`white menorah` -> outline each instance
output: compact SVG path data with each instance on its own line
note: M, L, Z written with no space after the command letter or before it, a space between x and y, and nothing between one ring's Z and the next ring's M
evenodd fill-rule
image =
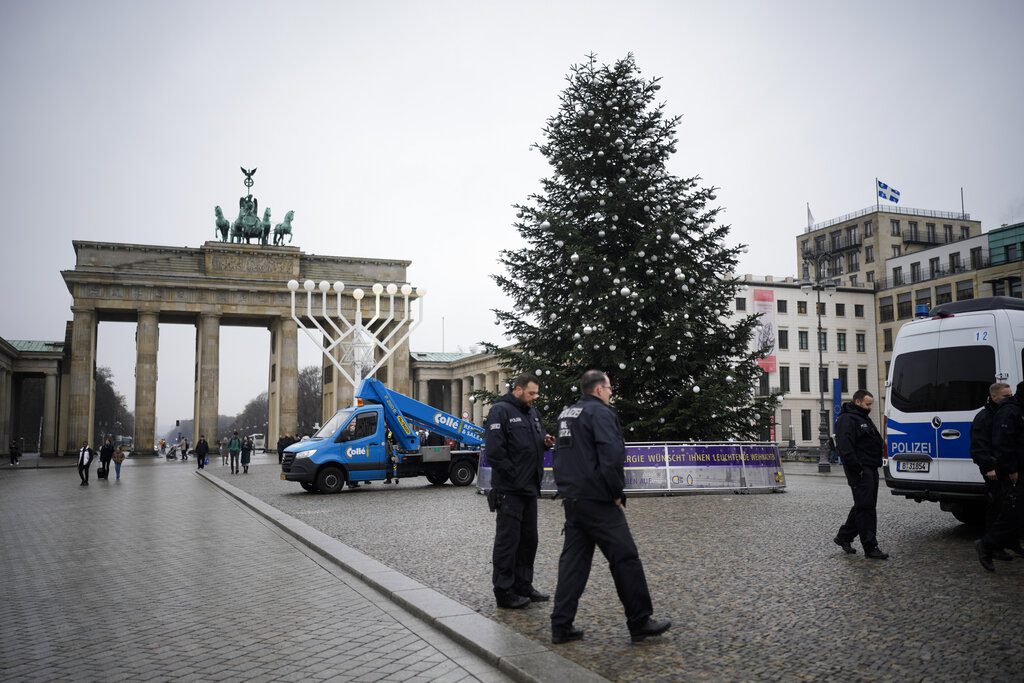
M356 389L364 377L373 375L409 337L423 320L423 298L427 292L422 288L414 288L408 284L400 285L375 283L371 289L375 300L373 317L367 322L363 321L362 301L366 293L358 287L350 293L355 302L354 321L350 322L342 311L342 300L345 287L343 282L328 283L322 280L318 286L308 278L302 285L306 293L306 316L315 328L315 332L305 325L296 312L296 295L301 284L296 280L290 280L287 285L291 293L291 317L319 348L340 374ZM414 291L418 304L417 316L414 320L410 312L410 297ZM381 295L388 297L388 313L386 319L381 316ZM333 290L335 297L334 315L328 313L328 294ZM319 289L320 311L315 314L313 300L316 289ZM375 358L375 350L381 351L381 357L364 373L365 366ZM400 291L401 297L399 316L396 317L396 296ZM317 333L329 342L325 347ZM349 363L353 370L351 374L344 368ZM333 353L336 348L340 348L339 359ZM321 325L320 320L325 321L330 330ZM393 324L393 328L388 332L388 326ZM404 330L400 338L395 338Z

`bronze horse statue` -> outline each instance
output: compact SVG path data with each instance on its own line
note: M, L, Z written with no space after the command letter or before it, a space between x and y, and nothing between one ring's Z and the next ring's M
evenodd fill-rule
M239 203L240 208L239 214L234 223L231 235L232 241L240 243L244 239L248 245L253 237L262 240L264 232L264 226L258 215L258 200L250 195L240 198Z
M270 220L271 216L271 211L270 207L266 207L263 215L262 226L263 229L261 243L263 245L267 245L269 241L269 236L271 229L271 224Z
M289 210L285 215L283 222L274 227L274 246L283 245L284 241L284 236L287 235L289 239L289 245L292 240L292 221L294 217L294 210Z
M223 212L220 206L215 206L215 214L216 218L215 223L215 236L219 234L221 242L227 242L231 223L224 217Z

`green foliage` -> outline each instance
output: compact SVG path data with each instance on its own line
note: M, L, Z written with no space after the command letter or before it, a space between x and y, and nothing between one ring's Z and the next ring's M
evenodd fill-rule
M571 68L558 112L547 120L543 141L535 146L550 164L552 176L541 180L541 190L516 207L516 228L527 246L500 253L506 274L493 277L513 301L514 309L493 311L515 347L486 346L510 369L542 373L542 395L539 406L546 419L553 420L562 406L576 401L578 377L590 367L609 373L628 440L754 438L774 409L777 398L753 396L761 372L755 361L767 350L750 351L750 340L757 321L754 316L728 317L726 313L740 285L733 275L742 246L727 246L729 227L716 223L715 189L699 186L700 177L677 178L666 172L666 162L676 150L678 117L666 117L664 103L654 103L660 80L643 78L631 54L612 65L598 65L593 57Z
M121 435L132 436L134 432L134 414L128 410L125 397L116 390L111 369L107 367L97 367L95 373L96 388L95 392L94 432L97 446L102 443L104 437Z

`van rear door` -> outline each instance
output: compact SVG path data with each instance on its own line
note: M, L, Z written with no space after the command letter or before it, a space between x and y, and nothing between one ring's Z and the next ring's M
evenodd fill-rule
M907 324L901 329L893 351L893 360L889 379L886 428L887 466L890 477L899 481L936 481L939 475L934 460L936 454L935 433L930 423L933 415L937 355L939 336L936 321L920 321Z

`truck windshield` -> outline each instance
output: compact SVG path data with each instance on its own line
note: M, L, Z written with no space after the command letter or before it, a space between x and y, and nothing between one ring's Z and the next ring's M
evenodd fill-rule
M311 438L318 439L328 438L333 435L342 424L347 421L352 412L351 410L342 410L337 413L314 434Z

